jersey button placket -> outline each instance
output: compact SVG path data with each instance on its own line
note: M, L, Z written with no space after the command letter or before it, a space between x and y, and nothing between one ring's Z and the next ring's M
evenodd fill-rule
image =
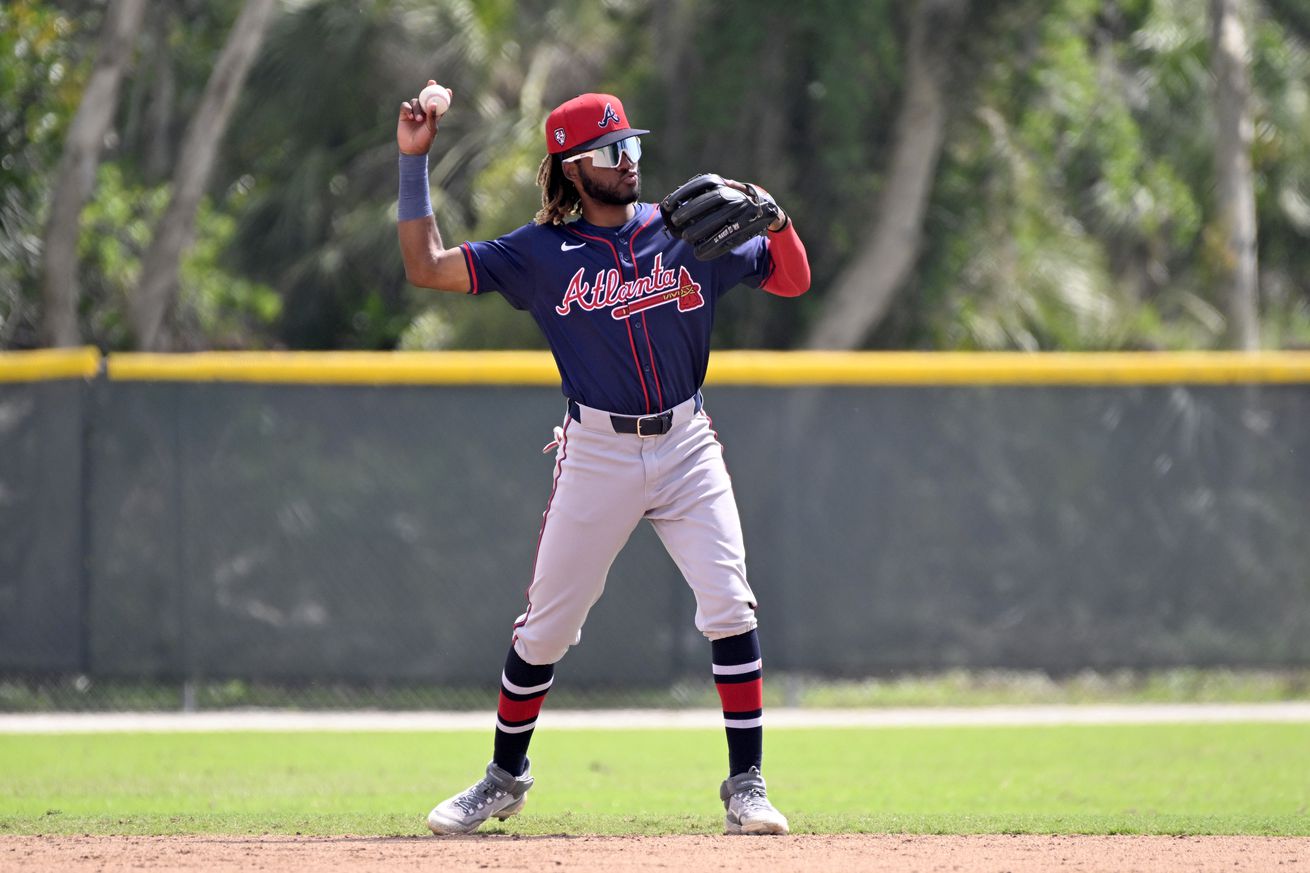
M643 376L648 384L654 385L654 376L648 350L638 345L638 357L642 365ZM627 238L621 237L617 239L621 262L628 267L632 267L632 262L626 250L629 243ZM644 336L643 332L645 327L644 319L638 318L631 318L630 323L635 335ZM637 278L634 268L634 279Z
M641 368L643 383L649 385L656 385L657 381L654 373L652 355L648 333L645 329L645 321L644 316L640 318L630 318L629 322L633 332L634 340L636 336L643 336L644 344L637 343L637 356L641 364ZM630 257L631 245L631 238L625 235L621 235L616 238L616 247L622 265L632 269L633 282L639 279L639 275L635 263L635 251Z

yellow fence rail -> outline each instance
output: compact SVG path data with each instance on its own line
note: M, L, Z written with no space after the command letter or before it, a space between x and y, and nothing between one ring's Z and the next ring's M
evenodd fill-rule
M796 386L1031 385L1267 384L1310 383L1310 352L1017 353L810 352L721 351L712 356L707 382L711 385ZM189 354L114 353L103 359L108 378L114 381L245 382L282 384L557 385L560 380L550 353L531 351L472 352L212 352ZM100 372L102 358L95 348L0 353L0 382L92 378Z
M969 353L721 351L712 355L707 382L711 385L799 386L804 385L941 385L948 384L1041 385L1310 383L1310 352L1255 353L1199 352L1175 353ZM545 352L497 352L329 353L293 352L285 353L206 353L190 355L119 354L108 357L108 373L112 380L264 382L268 383L367 384L556 385L560 381L551 355Z
M311 384L475 384L554 385L560 380L549 352L502 352L263 352L203 353L184 355L150 354L113 354L108 357L108 373L111 381L206 381Z
M54 349L18 352L0 352L0 382L27 382L94 377L99 371L101 360L100 352L92 347L67 349Z

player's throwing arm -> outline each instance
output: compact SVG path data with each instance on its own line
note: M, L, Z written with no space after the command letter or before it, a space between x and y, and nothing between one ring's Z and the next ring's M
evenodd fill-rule
M440 119L450 107L454 94L433 80L429 80L418 96L401 104L396 134L399 149L400 193L398 201L397 228L407 279L412 284L441 291L466 292L470 290L469 278L461 250L445 248L434 217L430 200L428 170L428 153L437 134Z

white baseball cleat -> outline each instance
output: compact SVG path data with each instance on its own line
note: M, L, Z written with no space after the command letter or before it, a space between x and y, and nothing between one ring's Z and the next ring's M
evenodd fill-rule
M464 791L442 802L429 813L427 823L430 830L437 835L467 834L474 831L493 816L502 821L520 812L524 806L528 789L533 785L529 764L521 776L516 777L493 763L488 764L485 777Z
M789 830L788 820L768 801L765 782L758 769L752 766L748 771L729 778L722 783L720 792L726 811L726 835L754 835L787 834Z

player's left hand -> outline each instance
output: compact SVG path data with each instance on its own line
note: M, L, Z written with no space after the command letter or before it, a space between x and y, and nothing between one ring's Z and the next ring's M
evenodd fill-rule
M747 195L752 197L752 189L759 194L765 196L776 205L776 200L761 186L756 183L745 184L732 179L724 178L723 183ZM784 210L779 206L779 218L767 228L770 232L776 232L784 228L788 222L788 218Z
M703 261L719 257L772 229L779 230L787 226L785 215L767 193L741 183L727 180L714 173L702 173L691 178L661 200L658 206L668 234L689 244L696 258Z

